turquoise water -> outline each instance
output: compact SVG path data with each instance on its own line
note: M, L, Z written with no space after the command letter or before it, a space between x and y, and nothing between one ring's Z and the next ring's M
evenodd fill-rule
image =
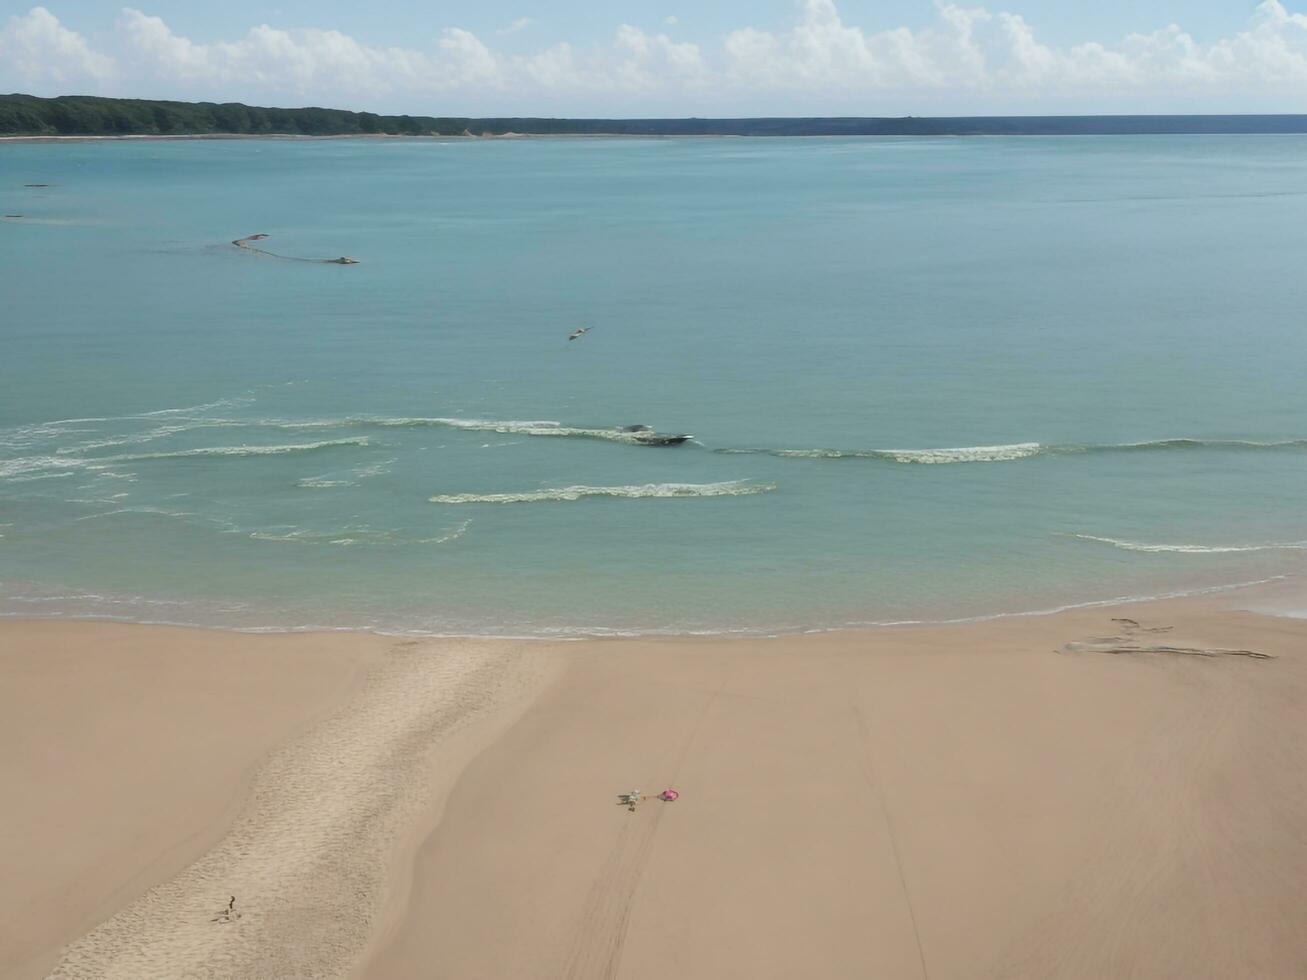
M1223 585L1298 571L1307 542L1304 276L1307 246L1307 141L1293 136L994 139L161 142L0 146L1 213L0 275L0 614L83 615L263 628L326 626L546 635L612 631L783 630L980 615ZM612 428L637 423L696 438L675 448L640 445ZM229 244L256 231L269 255ZM347 255L358 265L297 261Z

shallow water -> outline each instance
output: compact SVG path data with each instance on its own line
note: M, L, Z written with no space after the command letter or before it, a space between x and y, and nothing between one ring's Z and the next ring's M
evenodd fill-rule
M1307 263L1307 142L1297 136L993 139L197 142L3 146L0 150L0 212L26 216L0 223L0 613L94 615L260 628L327 626L554 635L601 631L780 630L978 615L1221 585L1298 571L1307 546L1302 267ZM615 427L640 423L696 438L683 446L648 447ZM269 255L230 245L256 232ZM347 255L357 266L285 260Z

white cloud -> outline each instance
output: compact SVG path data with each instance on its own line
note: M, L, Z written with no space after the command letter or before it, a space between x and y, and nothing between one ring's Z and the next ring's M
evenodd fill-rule
M58 94L79 86L94 86L113 77L115 64L111 58L93 51L80 35L64 27L57 18L44 7L39 6L20 16L10 16L0 31L0 90L19 88L30 92Z
M221 92L226 85L245 91L281 92L282 96L312 97L317 93L338 93L351 87L366 94L383 94L426 83L433 67L430 57L408 49L368 47L337 31L313 29L286 31L262 25L250 29L240 41L200 44L173 33L162 19L125 7L118 24L126 52L137 72L188 91ZM489 54L481 43L465 32L451 31L441 45L449 45L450 63L470 63Z
M518 113L847 113L1070 111L1287 111L1307 109L1307 14L1291 12L1282 0L1263 0L1240 32L1202 44L1176 24L1114 40L1055 46L1042 41L1035 26L1016 13L941 1L927 27L872 30L846 21L834 0L797 0L795 19L779 30L744 26L708 43L689 43L623 23L605 41L583 45L559 41L530 54L509 53L457 25L434 29L429 43L400 47L368 45L338 31L320 28L283 29L260 24L231 40L200 41L176 33L161 18L127 7L100 51L41 6L0 25L0 89L48 91L98 90L145 96L222 98L268 103L312 102L395 111L471 114ZM538 24L523 16L496 33L513 34Z
M1290 13L1279 0L1263 0L1242 32L1203 47L1175 24L1148 34L1132 34L1112 46L1092 41L1060 49L1041 43L1033 26L1020 15L940 2L935 23L918 31L901 28L871 32L844 22L833 0L803 0L800 18L789 30L775 34L745 27L725 38L725 74L753 91L778 93L843 91L872 97L902 94L940 103L972 92L1008 106L1059 99L1089 105L1098 110L1131 111L1134 99L1170 99L1177 107L1241 97L1266 109L1307 106L1307 15Z
M650 35L633 26L624 24L617 29L616 42L619 56L614 65L614 76L629 88L648 91L667 85L692 85L706 78L706 69L698 46L691 43L675 42L666 34Z
M679 18L674 15L670 15L665 17L663 22L665 26L676 26L679 22Z
M530 17L519 17L511 22L505 27L496 33L504 35L515 33L521 31L535 23L534 19Z

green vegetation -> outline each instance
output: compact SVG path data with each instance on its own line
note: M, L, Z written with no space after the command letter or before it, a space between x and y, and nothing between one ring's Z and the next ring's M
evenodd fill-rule
M882 118L846 117L720 119L625 119L482 118L387 115L312 107L287 109L246 106L238 103L195 103L74 96L47 99L23 95L0 96L0 135L57 136L249 135L356 136L368 135L437 136L526 134L533 135L693 136L1012 135L1090 135L1180 133L1307 133L1307 115L1203 116L923 117Z
M448 120L402 116L388 116L320 108L285 109L254 107L236 103L193 103L73 96L46 99L22 95L0 96L0 135L250 135L279 134L321 136L384 134L405 135L462 135L469 120Z

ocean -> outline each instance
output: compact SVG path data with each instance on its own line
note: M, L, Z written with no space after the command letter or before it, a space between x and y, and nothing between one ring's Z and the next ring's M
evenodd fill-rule
M105 617L253 629L341 628L551 637L620 633L776 632L975 617L1229 586L1300 573L1307 547L1304 275L1307 259L1307 138L1291 136L1010 138L371 140L58 143L0 146L0 214L0 269L0 615ZM632 425L694 437L680 446L645 445Z

